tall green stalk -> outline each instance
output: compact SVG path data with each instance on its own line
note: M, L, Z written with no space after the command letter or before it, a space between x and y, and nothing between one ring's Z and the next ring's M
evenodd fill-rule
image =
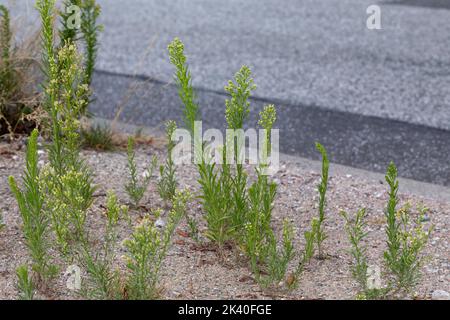
M315 223L312 224L315 226L315 238L317 245L319 257L321 259L325 258L323 251L323 242L327 237L327 236L324 230L323 223L325 219L326 194L328 186L328 180L329 162L325 148L319 143L316 143L317 150L321 153L322 157L322 175L320 184L318 185L319 199L319 216Z
M55 268L50 262L50 257L48 252L49 242L49 218L44 209L45 195L42 191L42 187L39 181L40 171L38 167L38 158L37 145L38 131L35 129L30 136L27 147L26 160L26 167L23 179L23 191L19 188L13 176L9 176L9 185L17 201L22 219L25 241L32 259L32 265L33 269L37 274L39 280L48 280L56 272Z

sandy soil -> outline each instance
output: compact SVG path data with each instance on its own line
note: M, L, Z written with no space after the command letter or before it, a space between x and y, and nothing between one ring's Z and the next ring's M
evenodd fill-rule
M365 181L347 174L331 175L329 186L326 227L328 238L325 242L325 249L330 258L323 260L313 259L304 272L298 289L290 292L282 289L262 291L252 278L250 270L239 253L230 249L226 252L225 259L221 261L214 249L207 245L197 245L193 239L186 237L187 225L183 222L178 228L173 245L165 262L160 282L163 299L263 299L267 298L290 299L353 299L358 291L350 273L351 259L348 253L349 244L343 228L344 222L338 212L345 210L351 213L362 207L367 208L369 232L368 241L370 263L381 265L381 255L385 248L384 217L383 211L387 200L387 185L382 181ZM27 253L20 227L21 221L16 203L7 185L7 176L12 175L19 177L23 171L24 157L23 142L12 145L0 144L0 209L6 226L0 233L0 299L17 299L15 268L19 265L27 262ZM317 214L317 187L320 177L319 173L301 168L290 162L283 162L280 170L274 178L279 184L276 206L273 215L273 226L279 236L283 219L287 218L295 225L296 238L295 243L297 251L303 248L303 232L309 228L311 218ZM449 236L450 224L450 203L422 198L406 194L400 194L401 203L410 202L414 208L421 203L428 207L430 220L425 226L434 225L434 230L425 252L430 258L425 267L422 280L415 293L416 298L429 299L433 291L439 289L450 292ZM104 205L106 189L115 190L124 204L129 201L123 189L127 179L126 154L122 151L103 153L86 150L81 153L95 172L95 182L98 186L95 202L89 214L88 228L93 243L99 242L104 219ZM60 260L56 251L52 250L52 254L61 265L61 273L41 298L48 299L80 299L78 295L66 288L66 279L63 272L68 265ZM134 223L147 211L164 206L157 193L155 183L152 183L142 202L142 209L130 212ZM181 188L189 188L194 192L198 190L196 170L193 166L178 167L177 173ZM164 155L163 148L155 146L143 146L138 149L137 160L141 170L150 160L154 153L162 159ZM189 208L189 213L200 222L200 230L204 231L206 227L201 217L201 208L195 201ZM120 240L127 237L132 231L126 222L120 225ZM123 267L124 248L119 245L117 266ZM46 155L41 155L43 161Z

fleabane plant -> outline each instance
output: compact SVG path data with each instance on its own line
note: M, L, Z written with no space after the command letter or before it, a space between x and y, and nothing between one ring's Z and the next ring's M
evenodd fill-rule
M55 232L58 242L63 253L67 254L69 249L69 243L75 241L79 243L86 241L85 226L87 211L92 203L95 189L92 182L92 174L79 154L81 142L79 133L80 129L79 114L88 101L84 100L89 88L82 81L83 73L76 47L73 43L68 43L58 51L56 67L58 71L55 78L49 82L56 84L47 89L49 95L55 99L50 112L56 116L51 120L57 122L52 125L53 131L53 140L49 148L50 165L44 170L43 180L48 191L47 207L52 218L52 227Z
M174 231L185 214L188 202L191 197L189 193L185 191L178 191L174 198L173 207L168 216L166 225L161 229L157 227L149 216L145 217L138 225L129 239L125 240L124 244L127 251L126 261L127 261L128 274L126 278L126 289L129 299L134 300L144 300L157 298L158 294L158 283L160 270L169 249Z
M108 190L106 201L106 215L107 219L102 247L100 249L91 247L86 244L82 249L81 254L81 261L88 275L86 283L82 291L83 296L95 299L108 300L121 298L120 271L114 270L113 265L116 259L116 248L118 240L118 225L120 220L124 218L128 218L128 208L125 206L121 206L115 193Z
M199 109L196 99L195 93L191 83L192 81L191 74L186 62L186 57L184 53L184 45L180 39L176 38L169 44L168 48L170 61L176 69L175 81L177 82L179 96L185 107L183 111L184 113L184 121L187 128L193 135L194 131L195 121L197 120Z
M48 251L49 243L50 220L44 209L45 195L39 182L40 171L38 165L38 148L37 144L38 132L35 128L30 137L27 145L26 162L26 167L23 180L23 190L21 190L12 176L9 177L9 185L17 201L22 219L25 242L28 248L32 261L32 269L37 275L38 280L47 280L55 274L56 270L55 266L51 264Z
M391 162L388 167L386 175L386 181L389 186L389 199L385 213L387 224L385 230L387 237L387 249L384 253L385 266L388 271L388 285L395 293L399 292L410 293L412 289L416 286L421 276L421 268L425 260L422 252L429 238L432 228L426 231L423 226L423 218L425 210L421 210L420 214L415 222L411 222L410 211L409 205L397 210L397 206L399 202L397 193L399 185L396 166Z
M319 259L324 259L325 255L323 251L323 243L327 236L325 232L323 224L325 220L326 197L326 193L328 188L328 182L329 162L326 150L320 143L316 143L317 150L321 153L322 159L322 175L320 184L318 185L319 199L319 213L318 217L312 223L315 240L316 241Z
M205 213L205 218L208 225L206 236L221 247L231 237L229 201L225 198L231 193L231 184L229 179L225 179L230 175L219 175L215 168L215 163L210 163L210 159L206 156L205 147L202 141L194 141L195 151L195 156L200 158L201 160L197 166L200 177L199 182L201 189L201 193L200 197ZM176 37L168 46L170 61L174 66L176 70L175 78L178 88L179 96L184 106L184 123L186 127L194 137L194 140L198 139L195 130L195 122L198 116L199 108L195 98L195 93L191 81L191 75L186 60L184 52L184 44Z
M248 208L247 193L247 175L243 167L243 153L245 145L243 138L243 134L238 135L235 142L235 135L227 136L226 147L224 147L224 157L226 160L222 168L222 173L225 182L231 181L231 195L226 197L231 200L231 226L236 236L239 237L238 230L242 228L244 221L244 215ZM235 132L242 133L244 124L250 112L250 104L249 100L252 91L256 89L250 68L244 65L234 76L234 82L230 80L225 89L231 97L225 101L226 108L225 113L225 117L229 128ZM229 153L233 153L232 163L236 165L236 171L233 176L229 163Z
M158 191L161 198L165 201L171 201L175 195L177 185L176 176L176 169L175 164L173 158L173 150L175 146L175 142L172 139L177 126L175 121L168 121L166 124L166 136L168 140L167 151L167 159L165 164L160 166L160 179L158 183Z
M128 162L129 178L129 182L125 185L125 189L133 204L135 208L137 208L147 189L151 180L154 171L157 165L157 161L156 157L153 157L151 162L147 169L143 173L143 179L139 179L138 170L137 164L135 160L135 141L132 136L128 138L127 153Z
M419 282L423 265L426 257L422 254L433 227L425 230L423 223L426 208L419 207L419 213L415 221L411 220L410 205L406 204L403 208L397 209L399 202L398 196L399 182L397 176L397 169L392 161L388 166L385 178L389 188L388 192L389 198L385 211L386 223L385 231L387 249L383 252L384 264L384 273L380 275L379 284L373 281L369 272L370 268L367 257L367 247L362 244L367 235L366 226L366 214L364 209L359 210L353 220L345 212L341 213L346 222L346 229L351 246L350 252L353 259L353 264L351 269L353 277L359 285L360 291L357 298L364 299L377 299L389 297L394 298L400 295L410 294L412 290ZM385 284L381 283L381 276L385 276Z
M241 246L249 258L251 267L257 281L264 287L279 283L285 277L287 270L289 264L296 254L293 245L293 230L291 225L285 220L283 230L282 248L278 249L276 237L271 225L272 215L277 189L276 183L270 181L265 171L268 167L267 158L271 151L271 144L270 135L273 125L276 120L276 110L274 105L267 105L260 113L260 117L259 124L265 131L262 156L259 167L256 169L257 179L248 190L249 204L249 209L245 218L244 233Z
M351 246L350 253L353 260L351 268L352 276L359 286L359 297L363 297L369 299L377 298L382 293L376 288L369 288L368 281L368 270L369 266L367 256L367 248L363 242L367 235L366 210L361 208L352 219L345 211L341 212L342 217L345 219L345 227Z
M63 43L62 47L54 49L54 28L53 28L55 4L55 0L38 0L36 6L41 16L42 28L42 64L45 77L44 82L44 108L48 112L51 123L51 133L52 141L48 148L50 164L44 170L42 176L42 182L48 193L46 205L59 246L63 253L67 255L69 248L69 243L86 241L84 226L88 209L92 203L94 188L92 184L92 174L79 155L80 145L80 115L88 103L86 99L89 93L89 88L84 82L83 75L84 73L76 45L70 40Z
M63 7L59 14L61 18L61 29L59 32L61 42L60 47L64 46L66 42L77 43L84 42L83 77L83 83L90 87L92 81L92 77L96 61L98 49L98 38L99 32L103 30L103 26L97 22L102 10L95 0L64 0ZM81 115L87 115L87 104L85 104L81 110ZM86 93L86 100L89 99L90 94Z

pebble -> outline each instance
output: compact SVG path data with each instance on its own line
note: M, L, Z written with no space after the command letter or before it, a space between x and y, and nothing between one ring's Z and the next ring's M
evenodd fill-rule
M160 218L158 218L155 222L155 226L158 228L164 228L166 224L164 220Z
M443 290L434 290L432 294L432 300L450 300L450 293L447 292Z

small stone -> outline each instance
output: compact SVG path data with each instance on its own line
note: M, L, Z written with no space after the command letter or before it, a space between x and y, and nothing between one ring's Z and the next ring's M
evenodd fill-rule
M69 290L76 291L81 289L81 270L79 266L75 265L70 265L67 269L64 275L68 277L66 281L66 286Z
M160 218L158 218L155 222L155 226L158 228L164 228L166 224L164 220Z
M421 220L421 222L426 222L430 221L430 219L429 215L424 215Z
M450 300L450 293L447 292L443 290L434 290L432 294L432 300Z

